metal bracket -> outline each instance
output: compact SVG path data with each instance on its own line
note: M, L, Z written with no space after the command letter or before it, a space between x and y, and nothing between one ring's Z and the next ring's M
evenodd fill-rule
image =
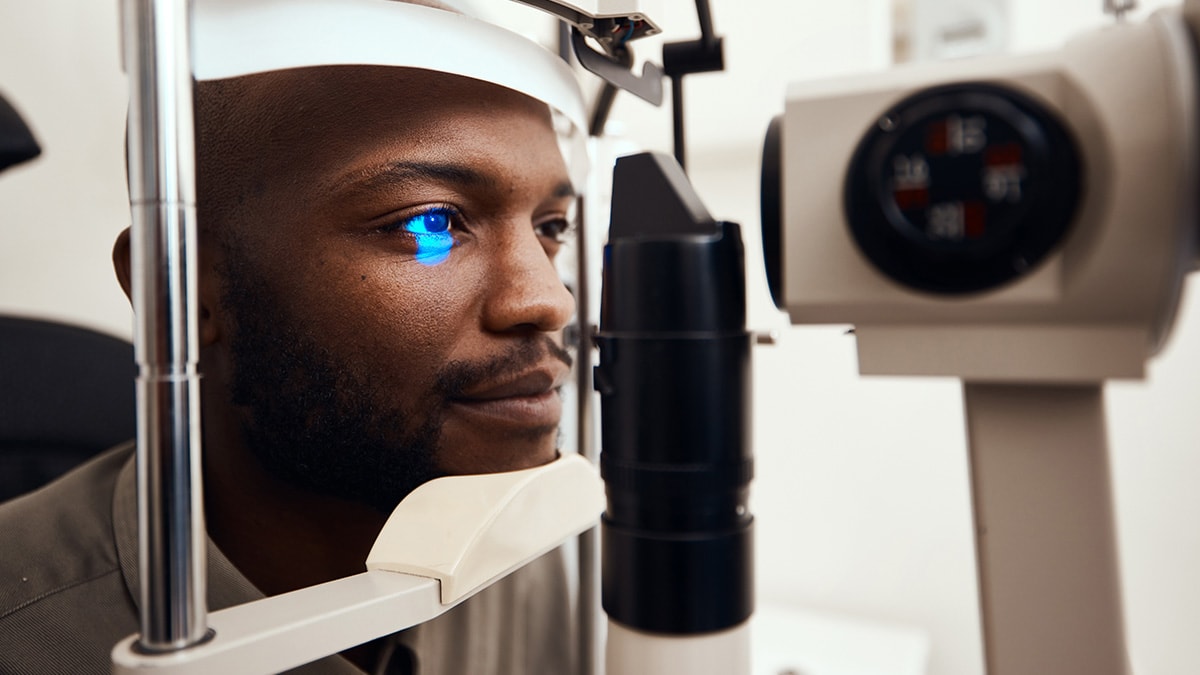
M661 105L663 98L663 71L661 67L651 62L645 62L641 76L637 75L608 56L593 49L587 44L585 36L577 29L572 29L572 43L576 56L583 67L612 85L629 92L656 106Z
M621 44L662 32L657 25L646 15L637 10L638 2L626 2L625 11L621 11L609 2L608 12L601 15L594 1L589 12L577 6L579 2L572 3L559 0L516 0L517 2L534 7L557 17L583 32L589 37L605 42L619 40Z

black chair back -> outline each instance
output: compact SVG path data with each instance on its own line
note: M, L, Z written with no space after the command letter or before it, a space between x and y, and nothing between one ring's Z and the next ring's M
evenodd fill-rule
M102 451L136 436L135 378L137 372L132 343L85 328L36 319L0 316L0 502L39 487Z
M9 102L0 95L0 171L37 157L41 150L28 126Z

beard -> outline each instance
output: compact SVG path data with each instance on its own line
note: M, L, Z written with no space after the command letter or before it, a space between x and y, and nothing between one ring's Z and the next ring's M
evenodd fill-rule
M379 369L378 364L355 362L331 351L294 316L289 314L268 279L232 245L227 245L223 275L222 302L233 318L231 345L233 368L231 392L233 403L248 411L242 422L243 437L251 452L270 474L302 489L341 499L365 503L385 514L390 514L403 498L423 483L447 474L436 465L446 403L472 387L510 372L517 373L541 361L548 353L570 365L573 359L547 335L524 339L507 352L479 362L450 361L437 371L431 390L432 410L419 410L396 401L395 391L380 377L372 377ZM381 362L396 354L382 355Z

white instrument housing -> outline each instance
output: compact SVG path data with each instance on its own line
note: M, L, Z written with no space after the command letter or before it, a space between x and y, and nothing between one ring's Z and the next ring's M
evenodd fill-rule
M1145 360L1163 345L1172 324L1183 280L1195 261L1196 201L1196 65L1187 24L1179 10L1163 10L1143 23L1121 23L1080 37L1056 52L1033 56L988 58L902 68L875 75L793 85L789 90L783 124L782 303L794 323L851 323L855 326L862 374L955 376L974 381L1082 383L1143 376ZM859 142L893 104L916 91L957 82L985 83L1010 88L1040 103L1064 125L1078 144L1084 183L1074 221L1063 242L1028 273L998 289L949 297L908 289L884 275L860 252L851 234L843 202L848 166Z

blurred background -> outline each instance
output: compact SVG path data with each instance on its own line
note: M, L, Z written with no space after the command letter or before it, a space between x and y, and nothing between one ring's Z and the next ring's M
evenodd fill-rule
M932 675L980 675L982 671L961 390L957 380L860 378L847 326L791 327L769 302L757 246L759 170L762 137L770 118L782 111L786 83L884 69L897 62L1052 49L1076 33L1109 25L1100 0L711 0L716 30L725 38L726 72L692 76L686 83L689 173L713 215L746 227L752 327L778 332L777 345L756 349L756 480L752 489L758 525L758 587L763 616L840 635L863 636L841 648L846 673L928 672ZM27 120L44 149L41 158L0 175L0 313L51 318L131 338L131 313L111 271L110 244L129 220L123 156L126 87L119 60L117 0L0 0L0 90ZM1145 382L1115 382L1108 387L1108 409L1129 645L1138 675L1186 675L1200 671L1200 489L1200 426L1192 416L1200 409L1200 298L1189 288L1171 343L1151 365ZM671 150L670 112L621 94L608 125L616 147ZM499 0L459 3L516 30L548 41L554 29L538 12ZM666 40L692 39L699 34L692 0L659 0ZM661 38L637 46L638 55L658 60ZM1143 1L1132 21L1173 2ZM813 157L841 172L848 157ZM866 654L877 646L880 658L894 653L893 669Z

